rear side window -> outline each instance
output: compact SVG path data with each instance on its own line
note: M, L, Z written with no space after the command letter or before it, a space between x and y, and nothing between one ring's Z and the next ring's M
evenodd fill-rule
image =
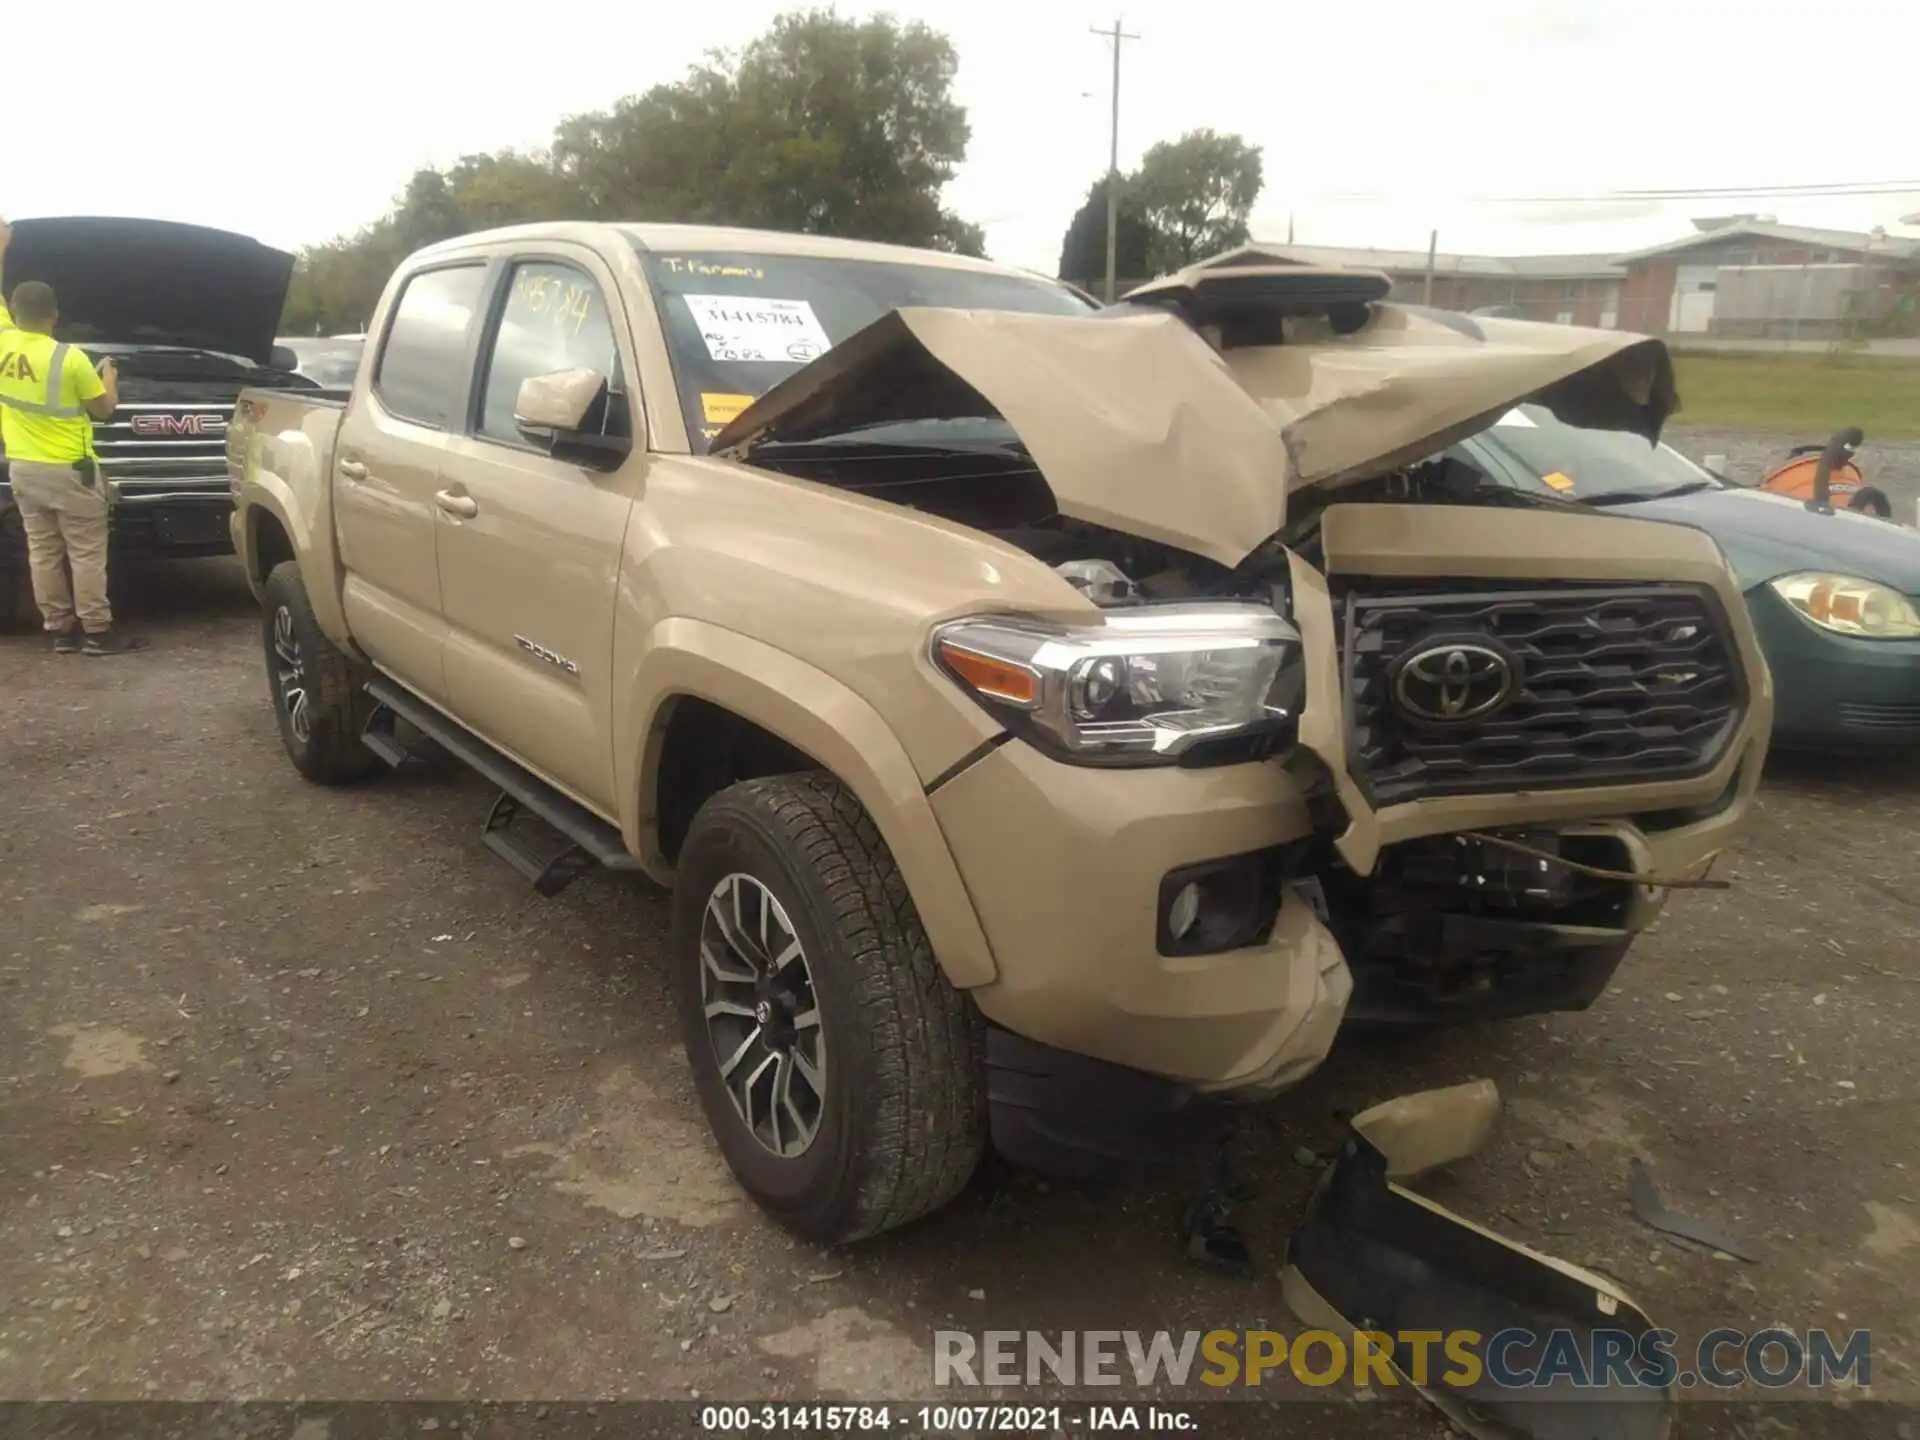
M465 341L481 290L485 267L478 264L425 271L410 278L394 310L372 384L377 397L394 415L423 425L445 427L463 388Z

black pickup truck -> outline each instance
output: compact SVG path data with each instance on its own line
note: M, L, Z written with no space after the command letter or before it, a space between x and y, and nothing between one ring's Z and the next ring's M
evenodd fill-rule
M273 344L295 257L238 234L197 226L143 219L75 217L16 220L5 256L4 282L9 294L21 281L40 280L54 286L60 307L57 338L81 345L95 361L111 355L118 367L121 405L109 421L96 424L96 445L112 508L111 556L191 557L231 553L231 495L226 463L226 434L235 396L245 387L312 389L315 381L293 373L296 358ZM24 620L31 612L23 532L0 449L0 619Z

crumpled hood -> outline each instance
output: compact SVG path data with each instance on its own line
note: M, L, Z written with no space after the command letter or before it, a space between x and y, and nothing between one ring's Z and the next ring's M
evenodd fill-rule
M759 441L801 441L893 420L999 415L1014 428L1065 514L1235 565L1282 528L1291 491L1356 479L1433 454L1530 398L1575 425L1628 430L1654 439L1675 404L1671 360L1662 342L1631 334L1371 304L1341 334L1324 315L1289 315L1282 343L1215 347L1163 282L1144 304L1125 304L1087 316L905 308L881 318L763 395L715 436L712 451L746 459Z
M198 226L146 219L67 217L17 220L4 262L7 291L23 281L40 280L54 287L60 313L56 336L77 343L112 343L199 348L267 364L293 271L294 257L239 234Z

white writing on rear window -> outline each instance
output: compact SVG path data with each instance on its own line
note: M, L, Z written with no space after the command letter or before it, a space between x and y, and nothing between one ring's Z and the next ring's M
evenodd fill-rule
M825 353L832 345L808 301L701 295L682 296L712 358L717 361L805 363Z

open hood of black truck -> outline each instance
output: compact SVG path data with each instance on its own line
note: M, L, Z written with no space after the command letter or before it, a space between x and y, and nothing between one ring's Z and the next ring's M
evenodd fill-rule
M172 222L134 218L64 217L16 220L3 268L7 293L24 280L40 280L54 287L59 307L58 338L80 343L190 347L239 356L267 366L292 275L294 256L233 232Z

